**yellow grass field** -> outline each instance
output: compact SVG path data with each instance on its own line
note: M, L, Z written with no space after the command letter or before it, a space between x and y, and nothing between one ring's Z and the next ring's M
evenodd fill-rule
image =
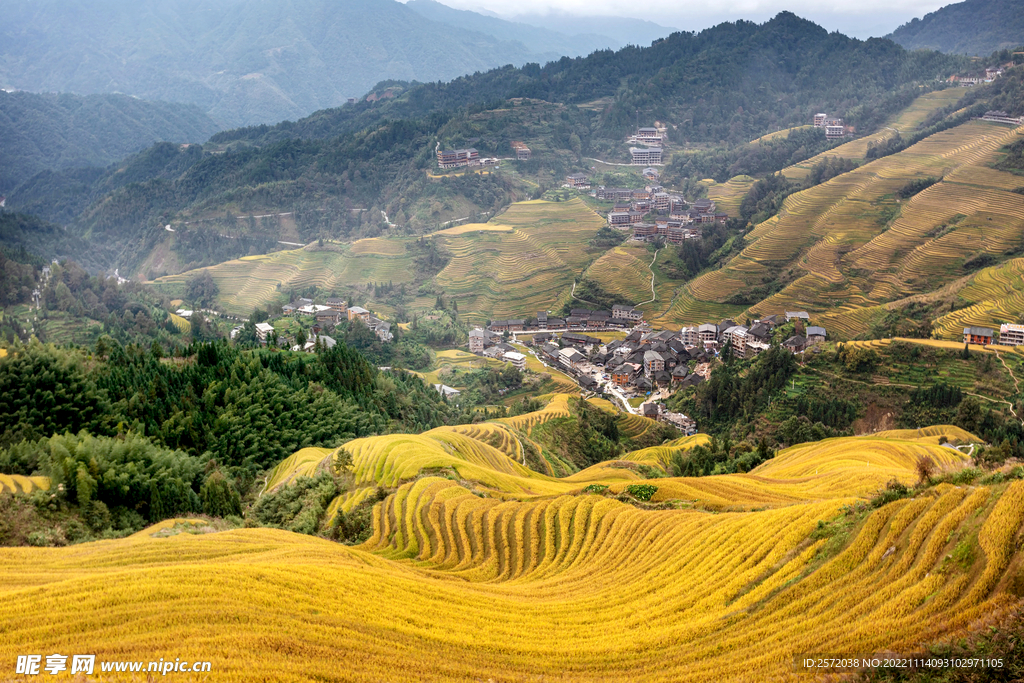
M1017 540L1024 517L1024 482L983 486L939 486L872 511L844 513L892 477L910 482L917 457L928 455L943 468L959 467L966 458L952 449L915 439L872 437L834 439L791 447L749 474L686 479L656 479L656 500L677 499L675 507L647 510L605 496L581 494L585 472L568 481L531 473L493 445L495 425L468 425L415 436L393 435L351 441L357 482L399 487L373 509L374 531L368 543L352 548L322 539L265 529L169 534L173 519L130 537L56 549L0 548L0 620L6 625L0 658L10 662L23 653L95 653L98 660L211 660L211 673L181 680L366 681L804 681L809 676L793 670L794 654L825 651L840 654L916 651L923 643L950 636L1018 602L1022 558ZM819 532L829 520L850 531L846 542L831 546ZM620 491L634 480L619 478L628 470L607 468L610 488ZM457 469L458 480L416 473L438 466ZM950 562L953 548L965 542L973 549L967 562ZM691 448L699 436L666 445ZM636 459L657 464L661 457L648 453Z

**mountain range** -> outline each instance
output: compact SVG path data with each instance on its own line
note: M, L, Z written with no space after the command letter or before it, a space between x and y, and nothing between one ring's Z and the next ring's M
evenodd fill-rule
M618 40L593 36L574 37L450 9L425 0L416 9L391 0L248 0L113 0L99 4L85 0L42 0L30 3L0 0L0 88L89 94L119 92L143 98L196 104L224 127L292 120L363 95L380 80L437 81L508 64L542 63L568 55L586 54L598 48L616 48Z
M42 94L0 91L0 190L0 194L9 193L19 184L41 171L55 171L86 167L103 167L158 142L202 143L220 129L212 119L194 105L145 101L123 95L104 95Z
M986 56L996 51L1018 48L1024 45L1024 3L1020 0L966 0L943 8L901 26L887 37L909 49L930 49L950 53Z

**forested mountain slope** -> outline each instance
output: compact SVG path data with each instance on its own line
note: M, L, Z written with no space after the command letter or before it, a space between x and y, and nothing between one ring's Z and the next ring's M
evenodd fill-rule
M967 0L963 2L951 4L901 26L888 37L909 49L926 49L952 53L985 56L997 50L1010 49L1024 45L1024 3L1019 0Z
M444 79L509 63L521 64L541 58L517 42L497 41L488 35L430 21L394 0L286 0L214 0L132 1L44 0L29 3L2 0L0 13L5 19L0 31L0 86L37 91L67 91L85 94L118 91L141 97L196 104L222 124L230 126L295 119L322 108L341 105L348 98L359 97L382 78L428 81Z
M888 40L851 40L784 12L763 25L740 21L693 34L680 32L647 48L631 47L538 66L506 67L441 84L381 84L374 92L388 97L321 112L295 123L253 127L217 134L199 155L193 150L161 155L168 166L148 164L123 187L121 168L93 181L69 174L33 178L10 197L11 206L71 225L75 232L102 246L101 261L131 269L144 262L170 223L189 223L188 231L199 230L196 219L219 221L200 250L212 254L208 245L236 232L235 216L291 214L296 225L289 241L367 236L382 228L380 209L395 223L417 233L447 220L500 208L536 189L506 173L430 179L435 144L476 146L483 156L507 156L510 140L525 140L541 149L532 171L546 170L548 182L560 183L564 173L585 156L627 155L621 137L635 125L637 110L667 123L671 143L725 144L753 139L766 132L801 123L818 110L841 112L858 130L872 130L918 95L918 83L956 70L962 60L935 53L906 51ZM224 241L221 260L252 252ZM128 242L132 249L112 248Z
M156 142L202 143L221 128L196 106L162 102L150 102L122 95L36 94L22 91L10 92L0 91L0 195L9 193L19 184L39 172L91 166L104 166L140 151Z

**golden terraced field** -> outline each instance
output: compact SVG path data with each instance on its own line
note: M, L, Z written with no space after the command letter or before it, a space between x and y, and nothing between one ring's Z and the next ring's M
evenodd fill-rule
M792 281L776 294L749 307L751 317L786 310L809 310L817 323L847 338L865 332L873 318L884 315L884 305L913 295L927 294L964 276L962 264L967 257L984 254L996 257L1024 245L1024 196L1009 191L1020 179L989 168L1000 148L1024 133L1003 125L973 122L931 136L898 154L880 159L786 199L781 212L748 232L744 250L719 270L707 273L688 284L661 320L690 324L725 314L745 314L730 302L754 286L773 281L788 272ZM899 204L892 195L912 178L941 177L945 179Z
M343 447L353 454L355 486L398 488L373 510L374 530L370 541L356 548L276 530L246 529L204 534L154 534L174 519L128 538L56 549L0 548L0 618L6 627L0 655L6 662L25 652L90 652L103 659L210 659L212 681L526 681L803 681L791 664L796 653L908 652L1015 603L1022 576L1019 536L1024 514L1024 482L986 486L937 486L917 496L858 514L843 512L893 477L911 482L916 458L925 454L947 469L961 466L966 456L936 443L938 434L971 438L948 427L805 444L788 449L748 474L686 479L656 479L656 501L678 500L665 509L643 509L606 496L581 494L586 483L603 481L617 492L636 479L630 470L600 465L563 480L536 474L518 464L516 440L495 435L502 427L492 423L356 440ZM812 534L832 518L850 533L838 546ZM951 564L947 557L958 542L972 543L972 562ZM283 480L309 465L305 456L288 460L274 477ZM657 465L665 453L649 448L630 457ZM657 449L686 448L707 439L698 435ZM457 473L455 477L430 476L438 467Z

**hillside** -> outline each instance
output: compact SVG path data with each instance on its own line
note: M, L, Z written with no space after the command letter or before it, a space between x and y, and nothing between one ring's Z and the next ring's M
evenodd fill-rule
M757 225L743 237L742 247L721 269L706 272L686 285L659 321L690 324L730 316L755 316L783 310L807 310L834 335L847 339L866 334L887 315L919 299L942 300L956 308L944 287L1018 253L1024 246L1024 199L1016 190L1024 183L1019 175L995 168L1024 129L972 120L955 126L964 115L932 128L923 127L977 97L982 91L964 97L948 93L921 97L877 135L855 140L781 172L792 181L803 179L813 165L827 157L842 157L861 162L860 166L826 182L786 197L778 214ZM901 142L896 153L874 159L867 158L872 148L885 146L887 138Z
M69 173L31 179L10 196L10 206L66 225L95 244L96 260L131 273L146 263L146 277L267 251L266 240L305 243L321 238L348 240L380 234L383 210L392 223L420 234L450 220L498 210L515 200L537 197L594 157L614 161L628 158L622 137L635 126L637 110L666 123L671 147L744 144L764 134L804 123L816 110L839 111L861 131L873 131L914 99L918 82L956 71L962 60L926 52L909 53L887 40L851 40L784 12L762 25L739 21L696 33L677 33L647 48L633 47L521 69L506 67L443 83L414 84L390 82L380 84L370 101L319 112L298 122L246 128L217 134L200 150L164 156L166 166L151 165L124 186L120 166L97 179ZM433 174L435 146L474 146L484 156L507 157L511 140L523 140L537 152L529 162L504 162L493 173ZM149 267L148 259L163 248L178 252L174 259L156 258L170 267ZM290 226L265 225L264 217L291 214ZM794 147L782 164L803 158ZM839 73L829 65L839 61L852 67ZM167 224L179 234L167 245Z
M6 597L0 612L11 625L0 651L8 659L24 651L63 651L64 635L89 628L98 662L130 655L144 661L180 657L179 640L201 638L208 647L187 657L212 660L208 680L237 680L255 668L277 681L300 681L316 675L366 681L414 675L419 680L508 679L540 675L551 680L792 681L794 655L828 648L837 652L907 652L956 634L1016 603L1021 579L1018 535L1024 509L1024 484L961 480L869 506L866 498L892 477L911 482L917 457L928 456L948 473L958 469L966 457L929 436L897 434L835 440L788 449L750 475L658 480L653 506L621 496L582 493L584 483L604 481L616 492L636 480L609 472L577 483L526 474L502 452L467 435L436 431L418 437L396 435L350 443L356 479L398 487L372 507L373 534L365 544L354 547L271 529L217 530L206 521L169 520L126 539L53 550L22 548L0 550ZM56 608L37 599L42 586L60 592ZM701 508L718 500L734 512L710 515ZM51 630L29 627L45 616Z
M405 5L428 19L451 26L492 36L497 40L518 42L537 55L536 61L543 63L556 60L563 56L575 57L588 55L596 50L621 48L624 43L605 35L573 33L566 34L563 27L552 30L529 24L509 21L467 10L455 9L434 0L410 0ZM672 30L666 29L663 35L668 35Z
M498 41L486 34L431 21L394 0L356 0L344 3L310 0L240 2L236 0L164 2L69 3L50 0L28 4L6 0L0 6L6 20L0 34L0 86L35 91L53 91L89 94L117 91L143 98L195 104L223 126L251 125L299 118L319 109L338 106L367 92L375 83L387 79L438 81L507 64L520 64L544 59L518 42ZM547 57L558 58L553 51L545 51Z
M122 95L104 95L40 94L0 91L0 184L0 195L11 193L18 185L39 172L94 166L103 167L159 142L202 143L220 129L215 122L195 106L160 102L149 102Z
M391 315L399 305L409 313L430 310L436 298L435 292L442 292L457 303L466 321L485 322L491 318L532 316L568 296L574 278L602 251L585 247L605 222L578 199L560 203L538 201L518 203L486 224L466 224L444 229L432 234L436 244L449 259L439 271L422 270L415 265L422 245L410 237L384 237L360 240L347 244L308 247L226 262L207 269L220 289L218 305L227 311L244 316L257 307L284 304L288 292L314 287L344 296L367 296L366 305L383 314ZM159 291L179 295L192 272L157 279L154 284ZM366 291L367 282L404 286L397 297L390 292Z
M984 57L995 51L1017 48L1024 44L1024 5L1018 0L966 0L962 2L947 5L899 27L887 37L908 49L920 49L937 50L947 53L966 54Z

